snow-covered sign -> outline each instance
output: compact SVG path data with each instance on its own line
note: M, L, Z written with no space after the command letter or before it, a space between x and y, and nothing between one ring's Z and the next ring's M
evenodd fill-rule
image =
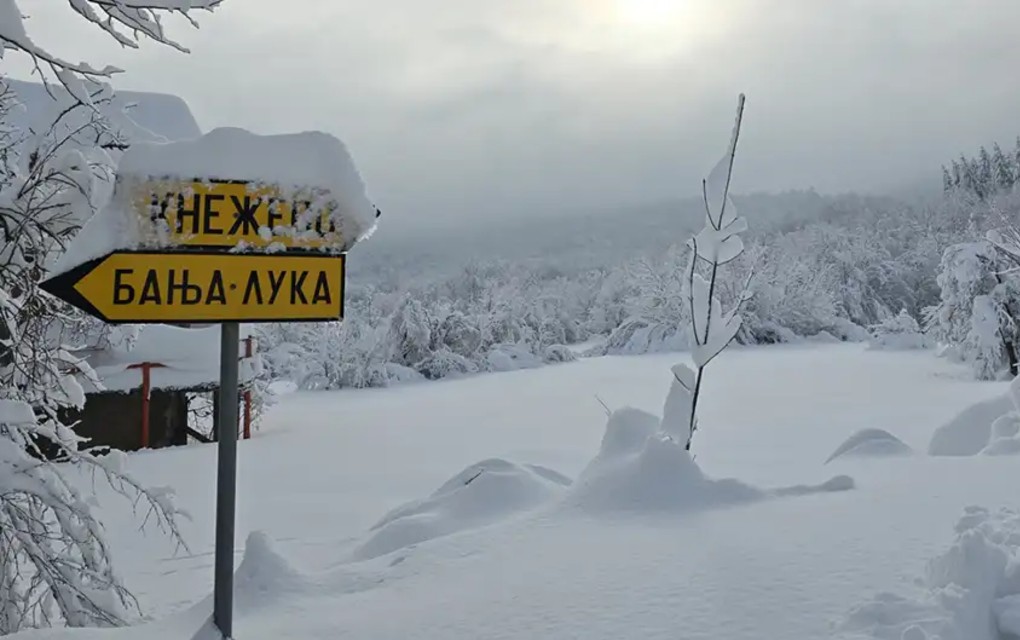
M74 268L42 283L41 288L110 324L250 322L266 322L336 320L343 316L344 273L345 255L245 255L199 252L160 253L156 252L117 251Z
M109 323L183 323L336 320L343 314L345 252L374 229L378 212L366 196L364 186L341 140L321 132L261 136L239 129L223 128L189 141L132 145L119 163L113 197L83 228L41 286L50 293Z
M342 141L323 132L262 136L237 128L221 128L192 140L134 145L125 153L118 167L113 195L107 208L96 217L99 231L113 231L117 245L109 249L205 248L250 252L309 250L337 253L346 251L373 229L379 212L368 199L360 177ZM82 236L92 236L96 230L85 229Z

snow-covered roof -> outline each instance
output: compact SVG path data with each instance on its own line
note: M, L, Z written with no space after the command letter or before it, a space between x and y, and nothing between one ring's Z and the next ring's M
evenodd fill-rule
M133 141L173 141L199 137L202 132L186 102L177 96L167 94L117 90L108 109L103 110L109 113L123 113L124 117L115 124ZM49 90L40 83L8 79L7 82L24 108L15 110L9 116L9 123L19 130L46 128L71 101L67 91L58 83L51 83Z
M164 366L151 368L150 381L151 389L206 389L218 387L220 370L220 327L185 328L163 325L151 325L141 329L132 349L112 348L79 353L94 370L102 383L105 391L128 392L142 387L142 369L130 367L144 363L157 363ZM239 379L242 384L249 382L257 375L257 360L245 357L242 343ZM100 391L82 376L79 380L87 394ZM253 335L249 326L241 325L241 340Z

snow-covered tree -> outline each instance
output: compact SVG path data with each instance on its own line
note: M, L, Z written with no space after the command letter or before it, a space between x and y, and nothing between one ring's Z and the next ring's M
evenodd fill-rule
M1012 156L1008 156L998 144L994 145L991 153L985 147L981 147L977 156L971 160L963 156L957 161L953 161L951 175L948 170L944 171L944 188L946 192L961 191L976 196L978 200L985 201L998 194L1010 192L1020 180L1020 140L1018 140L1016 149Z
M992 163L994 168L996 189L1000 191L1007 191L1013 188L1018 179L1012 158L1008 158L1001 148L999 144L995 143L993 147Z
M136 604L113 570L111 553L87 499L68 476L74 467L99 471L118 491L153 510L156 520L176 537L175 509L166 491L142 488L116 466L117 457L101 458L82 448L84 443L63 420L63 410L84 405L84 394L75 376L89 376L88 367L70 355L68 328L79 325L80 316L38 289L48 259L60 250L90 209L91 174L81 152L62 152L59 139L40 146L9 145L3 154L8 160L0 187L0 404L0 634L28 627L60 623L74 626L119 624L125 622Z
M937 280L942 292L940 303L928 311L928 325L938 341L953 347L961 358L971 363L979 378L992 379L1004 373L1016 376L1020 335L1015 320L1020 317L1020 287L1004 258L1013 247L1005 236L995 235L996 243L989 240L954 244L945 250Z
M150 40L187 52L186 48L170 38L163 27L162 17L175 13L186 17L197 26L190 12L201 10L212 10L224 1L217 0L67 0L68 7L80 17L100 28L123 46L137 48L142 40ZM97 67L85 62L74 63L59 57L30 37L16 0L0 0L0 59L9 50L30 56L42 78L52 73L76 99L86 104L92 104L84 80L104 80L121 70L112 66Z
M44 79L57 78L71 100L48 127L34 132L14 131L8 125L9 110L19 107L0 77L0 378L0 635L31 627L61 624L79 626L125 624L137 611L137 604L114 570L113 555L88 498L74 481L82 473L98 474L180 542L170 490L144 488L122 470L119 455L97 456L65 422L65 410L83 407L84 394L77 378L92 375L87 365L72 356L70 347L81 338L81 315L37 288L47 265L94 210L97 180L108 176L108 160L103 148L117 149L123 142L102 110L112 93L102 81L118 70L68 62L54 55L30 38L15 0L0 0L0 55L13 52L30 56ZM68 5L83 18L99 26L123 45L134 46L142 37L178 47L163 33L159 15L215 6L218 1L72 0Z

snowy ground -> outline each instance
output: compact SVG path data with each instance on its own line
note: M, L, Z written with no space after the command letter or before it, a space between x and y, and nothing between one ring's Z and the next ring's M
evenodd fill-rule
M235 635L241 640L290 638L455 639L741 639L826 637L850 609L886 591L916 598L927 560L945 552L954 539L953 527L968 505L1016 506L1017 461L1010 457L931 458L924 455L933 430L971 403L1003 393L1006 385L966 381L966 374L926 352L873 352L855 344L734 349L712 365L695 449L700 467L712 477L733 477L762 488L819 483L841 473L855 478L853 491L781 498L697 512L606 514L579 511L552 497L533 511L366 560L355 560L372 527L392 508L427 496L472 463L491 458L541 465L575 479L598 450L607 419L594 394L614 409L628 404L660 415L676 355L597 358L566 365L384 390L290 394L273 409L262 432L239 448L238 563L249 531L264 531L284 563L257 537L239 579ZM116 632L42 632L24 638L187 638L201 626L204 609L177 616L211 591L215 450L211 445L130 455L129 468L149 484L173 485L195 520L185 527L192 553L176 555L156 534L141 538L123 509L104 497L104 512L128 581L157 622L151 629ZM918 452L916 456L825 460L848 436L867 427L887 430ZM504 471L532 489L554 495L559 485L521 466Z

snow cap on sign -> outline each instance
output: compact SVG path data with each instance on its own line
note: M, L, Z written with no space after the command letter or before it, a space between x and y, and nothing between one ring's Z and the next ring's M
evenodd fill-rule
M344 241L344 250L371 234L375 227L379 211L366 195L364 184L345 145L337 138L327 133L311 131L292 134L260 135L238 128L219 128L194 139L164 143L152 142L134 144L122 156L117 171L117 185L155 180L205 181L218 180L244 181L254 185L270 185L283 189L323 189L335 206L330 213ZM112 199L86 223L65 252L51 265L50 274L55 276L116 250L153 248L130 199L129 189L115 187Z
M364 184L344 143L333 135L315 130L291 134L259 135L243 129L225 127L215 129L198 138L168 143L149 143L134 145L124 153L117 174L129 174L136 177L198 179L240 180L290 187L315 187L329 190L339 205L345 229L353 229L352 238L361 238L374 227L378 211L366 196Z

